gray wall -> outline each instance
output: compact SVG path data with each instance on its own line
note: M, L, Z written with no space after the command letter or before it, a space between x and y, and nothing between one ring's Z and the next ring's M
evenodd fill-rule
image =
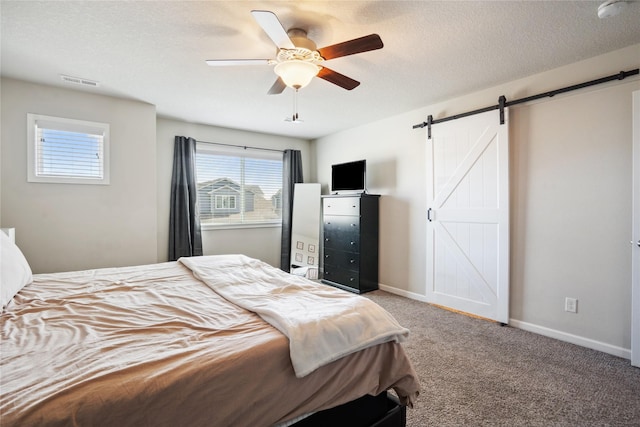
M1 184L1 226L16 228L16 241L36 273L139 264L156 262L157 233L156 216L156 168L155 107L145 103L29 83L17 80L3 78L1 104L2 166L0 170ZM27 183L27 112L68 118L110 123L111 185L87 185Z
M16 227L16 239L35 273L53 272L113 266L133 265L166 261L168 254L168 221L174 135L186 135L201 140L284 150L290 148L301 150L306 180L310 169L309 142L305 140L213 127L157 118L154 106L145 103L2 78L2 142L0 146L0 227ZM106 186L27 183L26 116L28 112L48 115L109 123L111 132L111 184ZM203 234L204 254L244 253L279 267L281 227L204 230Z
M629 357L631 313L631 256L629 242L631 218L632 91L640 89L638 77L510 108L511 178L511 283L510 314L513 325L623 356ZM315 140L317 180L323 184L323 193L328 192L331 163L367 158L369 192L381 194L380 261L380 282L386 289L418 299L425 299L426 220L425 149L426 129L414 130L412 126L425 120L430 113L437 118L496 104L499 95L505 95L510 100L578 83L638 67L640 63L640 44L619 51L407 113ZM579 298L578 314L564 312L564 300L566 296Z

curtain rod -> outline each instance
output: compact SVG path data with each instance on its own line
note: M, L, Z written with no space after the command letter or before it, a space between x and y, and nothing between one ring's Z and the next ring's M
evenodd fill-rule
M413 129L428 127L428 139L431 139L431 125L482 113L493 110L500 109L500 124L504 124L504 108L510 106L535 100L546 97L552 97L559 94L591 86L615 80L622 80L627 77L640 74L640 68L628 71L621 71L620 73L597 79L566 87L511 101L506 101L504 95L499 97L499 104L455 115L438 119L433 119L432 115L429 115L427 121L413 126Z
M285 150L280 150L267 148L238 145L225 143L213 142L204 141L196 140L197 143L200 143L216 145L227 146L237 148L241 148L246 150L249 149L257 150L270 151L283 153L284 151Z

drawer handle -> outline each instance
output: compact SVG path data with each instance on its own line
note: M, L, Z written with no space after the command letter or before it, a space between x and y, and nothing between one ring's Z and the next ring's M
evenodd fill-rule
M352 283L354 280L354 278L352 277L349 279Z
M350 244L353 245L356 243L352 241L351 240Z
M328 242L329 242L329 238L325 238L325 241Z
M352 259L350 261L351 264L355 263L355 261L356 260Z
M351 226L354 227L357 225L353 223L352 222Z
M327 260L330 256L331 255L325 255L325 257Z

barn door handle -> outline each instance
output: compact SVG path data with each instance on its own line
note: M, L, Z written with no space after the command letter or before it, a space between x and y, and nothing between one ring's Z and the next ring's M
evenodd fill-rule
M432 222L433 221L432 214L432 208L429 208L427 212L427 218L429 222Z

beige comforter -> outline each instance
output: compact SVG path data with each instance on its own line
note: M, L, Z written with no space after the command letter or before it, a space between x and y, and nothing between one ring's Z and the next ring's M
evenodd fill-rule
M177 260L189 268L195 276L228 301L257 314L288 337L291 361L297 377L304 377L319 367L353 352L373 345L390 341L402 342L407 338L409 331L403 327L384 309L366 298L328 286L315 283L301 277L290 275L261 261L242 255L219 255L182 258Z
M373 395L393 387L400 396L412 399L419 389L416 376L400 344L389 342L365 349L321 367L302 378L297 378L291 363L288 338L256 315L225 300L194 277L190 270L179 263L173 262L146 266L95 270L34 276L34 283L24 288L6 308L1 317L0 424L4 426L42 425L163 426L268 426L310 412L337 405L368 393Z

